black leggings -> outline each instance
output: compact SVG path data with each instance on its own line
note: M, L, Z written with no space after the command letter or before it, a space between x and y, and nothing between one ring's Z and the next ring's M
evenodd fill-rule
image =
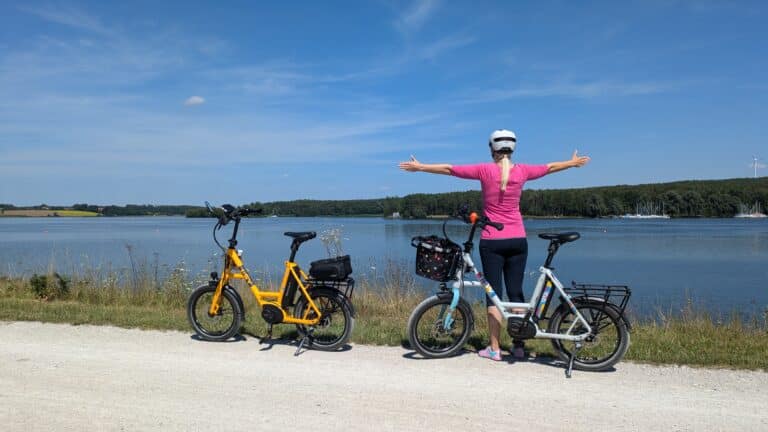
M480 255L485 278L490 284L499 298L502 299L502 276L505 284L508 298L510 302L524 302L523 286L524 274L528 252L527 238L511 238L496 240L481 239L479 246ZM487 296L486 303L489 307L494 305Z

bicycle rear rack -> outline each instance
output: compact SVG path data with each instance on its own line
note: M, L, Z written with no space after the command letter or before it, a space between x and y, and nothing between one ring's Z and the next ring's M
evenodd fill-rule
M614 305L618 308L619 315L623 317L631 295L631 289L625 285L582 284L578 284L572 281L572 287L567 287L563 290L573 299L586 298L598 300L606 304L610 303Z
M316 287L323 286L331 288L336 289L344 294L347 298L351 300L354 290L355 284L355 280L352 278L348 278L344 280L339 281L335 280L326 280L310 278L309 277L308 281L312 286Z

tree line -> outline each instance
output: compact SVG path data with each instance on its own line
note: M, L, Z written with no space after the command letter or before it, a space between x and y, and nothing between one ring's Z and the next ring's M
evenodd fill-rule
M33 206L29 206L17 207L11 204L0 204L0 210L72 210L87 211L99 214L103 216L160 216L183 215L189 210L197 208L196 206L184 205L170 205L130 204L123 206L109 205L105 206L83 203L77 203L71 206L56 206L44 204Z
M746 178L738 179L687 181L639 185L628 185L550 190L527 189L523 191L520 205L523 215L538 217L608 217L637 212L639 208L653 208L672 217L732 217L740 211L742 205L752 206L758 202L765 213L768 206L768 177L753 179ZM394 214L404 218L425 218L429 216L451 215L461 205L468 204L471 209L482 209L482 198L479 190L431 194L413 194L402 197L389 197L378 199L340 200L303 200L249 203L248 207L263 208L263 216L379 216L390 217ZM103 206L81 203L69 207L40 205L29 207L16 207L11 204L0 204L0 209L37 209L60 210L73 209L93 212L106 216L129 216L184 215L188 217L209 217L205 207L184 205L170 205L130 204L123 206Z
M551 190L524 189L520 205L524 215L538 217L608 217L634 213L643 208L653 208L672 217L731 217L738 213L742 204L751 206L759 202L764 210L768 202L768 177L754 179L738 179L691 181L638 185L627 185ZM479 191L467 191L432 194L414 194L401 197L390 197L379 199L351 200L304 200L269 202L252 202L248 206L263 209L264 216L357 216L372 215L390 217L395 213L404 218L425 218L429 216L450 215L461 205L467 204L473 209L482 209L482 198ZM202 208L187 210L188 217L207 217L207 212Z

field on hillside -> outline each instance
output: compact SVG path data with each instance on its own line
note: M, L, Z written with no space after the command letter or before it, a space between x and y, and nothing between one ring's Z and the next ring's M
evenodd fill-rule
M72 210L14 210L4 210L0 211L0 217L75 217L93 217L98 216L98 213L86 211Z

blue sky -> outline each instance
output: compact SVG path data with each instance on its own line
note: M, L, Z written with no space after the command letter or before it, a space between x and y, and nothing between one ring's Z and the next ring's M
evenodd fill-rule
M509 128L519 135L515 161L534 164L567 159L575 148L593 158L592 164L529 183L535 189L752 176L751 155L763 157L761 175L768 155L768 37L765 2L687 1L666 0L585 2L561 1L517 2L382 1L232 2L1 2L0 7L0 201L20 205L89 203L93 204L243 202L306 198L327 199L364 198L477 188L477 184L453 178L399 172L395 164L412 154L424 162L470 163L488 160L487 137L494 128Z

